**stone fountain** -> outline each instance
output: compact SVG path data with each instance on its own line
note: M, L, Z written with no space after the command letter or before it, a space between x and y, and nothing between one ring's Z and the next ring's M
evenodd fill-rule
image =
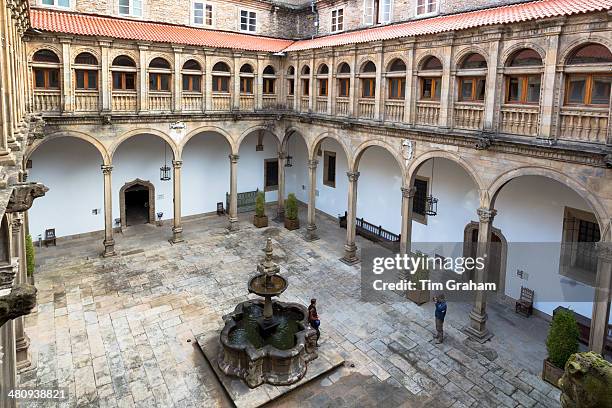
M307 308L301 304L280 302L272 299L283 293L288 285L287 279L279 275L280 268L273 260L272 240L268 238L266 243L264 260L257 267L259 274L251 278L248 283L248 291L264 298L241 302L233 312L223 317L224 327L220 336L221 346L217 360L220 370L226 375L240 377L251 389L266 383L274 385L289 385L297 382L305 376L308 362L317 358L316 331L309 326Z

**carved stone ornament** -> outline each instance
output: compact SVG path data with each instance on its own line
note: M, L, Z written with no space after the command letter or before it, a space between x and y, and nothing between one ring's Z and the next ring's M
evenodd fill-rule
M401 148L402 156L406 162L407 163L411 160L412 160L414 153L414 142L410 140L406 139L403 139L401 143Z
M484 136L479 136L474 147L478 150L486 150L491 146L492 142L491 138L486 135L482 135Z
M4 265L0 267L0 291L4 291L11 288L13 284L15 275L16 275L18 268L17 263L12 264Z
M186 128L186 124L184 122L178 121L176 122L174 122L170 123L169 128L172 130L183 130Z
M497 212L495 209L491 209L480 207L477 211L478 216L481 223L488 223L492 222Z
M355 182L358 180L360 173L361 172L353 172L349 171L348 173L347 171L347 177L348 175L349 182Z
M41 183L31 182L25 182L23 183L16 183L13 187L13 191L6 210L7 213L22 212L29 210L33 203L34 199L44 196L49 189Z
M36 304L36 296L37 290L34 286L26 284L15 285L12 290L8 295L0 296L0 327L8 321L30 313Z
M612 168L612 153L607 153L604 158L604 162L608 168Z

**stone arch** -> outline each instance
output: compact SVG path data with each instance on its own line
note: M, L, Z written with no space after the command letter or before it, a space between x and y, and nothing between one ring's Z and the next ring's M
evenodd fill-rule
M160 58L167 61L172 69L173 69L174 65L174 57L170 54L169 54L162 52L154 52L149 54L146 63L147 69L152 61L156 58Z
M274 70L274 75L278 77L281 73L281 71L279 68L278 64L272 61L268 60L267 60L262 63L260 67L260 71L258 73L259 75L263 75L264 70L269 66L271 66Z
M535 43L531 42L522 42L514 44L504 51L500 59L502 66L506 67L510 58L514 55L514 53L522 49L531 49L538 53L542 60L542 65L544 65L546 54L546 50L542 47Z
M439 60L441 65L443 69L444 67L444 60L442 56L435 50L427 50L422 54L418 55L415 59L417 61L416 66L417 71L422 70L424 63L431 57L433 57Z
M137 178L132 181L126 183L121 187L119 196L120 206L120 218L122 228L127 227L126 209L125 198L125 193L127 189L133 186L137 185L141 185L147 187L148 191L149 199L149 212L148 210L149 219L148 223L155 224L155 187L151 182L147 180L142 180Z
M604 237L606 232L610 234L609 228L610 218L605 209L595 195L591 193L587 187L580 182L571 177L556 170L547 168L532 166L527 166L514 169L506 172L500 175L492 182L488 188L490 199L490 206L494 207L495 201L500 192L506 184L513 180L523 176L540 176L555 180L568 187L585 200L594 213L602 234L602 240L606 240ZM612 240L609 236L607 240Z
M386 56L385 55L384 65L383 63L384 71L382 72L389 72L392 63L397 59L401 60L406 66L408 71L408 66L409 66L407 58L406 59L405 54L401 53L393 53Z
M39 51L44 50L48 50L54 52L58 58L60 62L60 64L63 63L63 57L61 49L56 46L53 44L49 44L45 43L47 44L38 44L33 47L29 50L28 57L28 62L32 64L34 54L35 54Z
M370 62L375 66L377 73L380 68L376 63L374 59L369 56L364 56L364 57L360 59L358 66L358 67L355 74L360 74L364 73L362 72L366 64Z
M493 226L492 229L492 234L498 237L501 242L499 272L499 280L497 288L497 293L503 295L505 294L505 285L507 270L507 259L508 243L506 238L501 230ZM471 234L479 228L479 221L473 221L465 225L463 243L463 256L467 258L473 256L471 252L472 247L470 246L474 244L471 240Z
M459 70L460 68L460 64L464 58L473 53L481 55L485 60L487 64L487 68L491 63L495 64L495 62L490 61L490 56L488 52L483 48L479 46L475 45L471 45L457 52L456 53L452 64L452 68Z
M200 64L202 72L204 72L206 66L205 61L200 55L194 54L181 54L177 57L179 57L179 64L181 68L182 70L182 68L185 63L186 62L190 60L194 60L198 62Z
M38 148L43 144L51 140L63 137L74 137L85 141L92 145L100 154L104 165L111 165L111 156L105 146L97 139L85 133L74 131L60 131L47 135L42 139L35 140L27 149L24 157L24 161L27 161Z
M477 172L469 163L469 162L457 154L442 150L433 150L424 153L414 159L408 168L406 174L409 177L407 185L412 186L418 170L427 160L434 158L444 158L454 162L464 169L471 178L479 191L483 191L485 189L484 184Z
M125 141L130 138L137 135L144 135L148 134L156 136L167 142L173 153L174 160L180 160L180 151L174 140L170 136L165 133L155 129L147 128L142 128L140 129L135 129L124 133L116 139L110 148L109 151L111 159L112 159L119 146Z
M109 55L109 67L112 67L113 65L114 60L118 57L124 55L130 58L134 61L136 68L140 68L140 62L138 53L132 50L118 49L113 49L111 46L111 55Z
M215 65L220 62L221 62L227 65L229 69L229 74L233 74L234 69L233 65L233 61L229 58L225 57L218 57L211 61L211 71Z
M264 130L268 132L273 135L279 150L281 147L281 141L277 134L264 125L257 125L249 128L242 132L238 139L236 143L236 147L237 151L239 150L241 145L245 138L255 131L260 130Z
M225 130L219 127L213 126L203 126L193 130L187 134L179 145L179 149L181 156L184 149L188 142L195 136L201 133L207 132L211 132L220 134L226 141L230 150L231 154L238 154L238 149L239 145L235 143L231 135Z
M340 67L345 63L350 67L352 73L353 68L351 59L345 58L344 58L339 60L338 61L333 68L333 74L335 75L339 74Z
M284 135L280 145L280 151L286 153L287 151L287 144L289 140L290 137L295 133L299 134L299 135L302 139L307 147L309 158L310 156L310 150L309 141L308 139L302 131L297 128L292 126L287 128Z
M335 140L342 148L347 158L348 168L353 168L352 164L353 162L353 157L349 148L342 139L337 136L333 131L327 131L320 134L314 139L310 145L307 142L307 146L309 150L308 155L309 160L315 160L316 158L318 148L322 142L326 138L330 138Z
M587 39L581 38L573 41L565 46L562 51L558 54L559 58L558 63L565 65L567 64L567 61L571 54L579 48L584 45L591 44L597 44L605 47L612 52L612 41L602 37L594 36Z
M349 164L350 171L358 171L361 158L367 149L374 146L377 146L382 148L390 154L394 158L396 162L399 167L402 178L402 180L405 180L406 173L405 172L406 169L400 158L401 153L395 150L391 145L386 142L382 140L369 140L359 145L356 150L354 156L354 162Z
M84 53L89 53L96 57L98 61L98 65L101 65L101 53L99 49L87 46L79 46L77 47L71 48L71 54L70 52L71 58L71 63L74 63L75 58L80 54L86 52Z

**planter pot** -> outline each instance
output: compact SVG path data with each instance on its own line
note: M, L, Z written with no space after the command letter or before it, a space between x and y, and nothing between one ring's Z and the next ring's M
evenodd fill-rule
M260 216L255 215L253 219L253 224L258 228L267 227L268 225L268 217L264 215L265 216L258 217Z
M564 374L564 370L556 366L550 362L548 358L544 360L543 364L542 379L548 382L559 389L558 381Z
M406 297L418 305L421 305L430 301L430 291L426 290L410 290L406 291Z
M285 217L284 224L285 228L289 230L294 230L299 229L299 219L289 219Z

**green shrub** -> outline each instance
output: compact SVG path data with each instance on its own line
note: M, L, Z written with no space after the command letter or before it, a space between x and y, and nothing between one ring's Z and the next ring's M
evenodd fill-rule
M27 271L27 275L29 276L33 276L35 265L35 257L34 248L31 235L27 234L26 237L26 255Z
M285 203L285 214L288 219L293 220L297 219L298 215L298 209L297 200L294 193L290 193Z
M579 339L579 332L576 320L572 311L560 309L553 317L547 339L546 344L549 361L556 366L563 369L570 356L578 351Z
M263 217L265 214L265 193L261 191L257 193L255 207L255 212L257 217Z

